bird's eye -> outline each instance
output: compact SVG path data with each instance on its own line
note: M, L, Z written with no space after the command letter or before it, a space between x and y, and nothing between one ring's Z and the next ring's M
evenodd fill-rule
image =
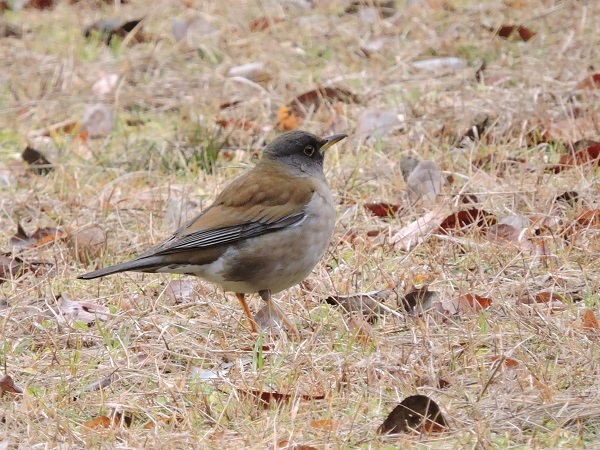
M304 150L304 154L310 157L314 154L315 150L316 149L312 146L306 146Z

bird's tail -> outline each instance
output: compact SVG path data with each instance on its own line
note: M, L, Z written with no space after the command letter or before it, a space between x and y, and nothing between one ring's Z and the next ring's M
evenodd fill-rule
M154 272L159 266L160 268L161 257L156 256L154 257L149 257L137 259L107 267L87 273L78 277L80 279L85 279L87 280L102 277L113 274L127 271L148 272Z

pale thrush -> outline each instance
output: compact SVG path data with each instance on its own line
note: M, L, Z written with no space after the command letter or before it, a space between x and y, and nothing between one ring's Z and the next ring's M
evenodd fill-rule
M298 334L296 327L271 299L271 293L277 293L294 285L306 278L323 255L331 239L335 222L334 201L323 172L324 150L346 137L343 133L322 139L305 131L290 131L279 136L265 147L262 157L255 167L229 184L217 197L213 204L171 236L130 261L97 270L78 277L84 279L91 279L119 272L132 271L155 273L173 273L193 275L222 286L225 290L235 292L254 331L256 326L245 299L245 294L258 292L270 309L278 315L288 328Z

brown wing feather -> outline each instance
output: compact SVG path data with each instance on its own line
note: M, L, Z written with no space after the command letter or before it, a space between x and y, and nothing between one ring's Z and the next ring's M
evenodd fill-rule
M234 181L219 195L211 206L187 225L180 235L182 236L202 230L240 225L259 221L265 223L272 223L303 210L310 200L317 187L310 178L294 178L265 164L261 171L253 170Z
M302 211L310 201L317 187L314 181L307 177L292 177L274 163L263 164L260 170L254 169L232 182L216 199L212 205L169 238L138 256L136 260L152 256L173 254L203 248L208 248L233 242L241 238L256 236L293 224L302 219Z

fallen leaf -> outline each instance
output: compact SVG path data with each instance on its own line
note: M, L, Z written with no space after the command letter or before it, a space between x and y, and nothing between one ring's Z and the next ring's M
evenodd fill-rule
M439 226L438 232L442 233L446 233L451 230L466 232L474 228L475 228L482 232L486 230L490 226L496 223L495 217L490 213L484 210L476 208L470 208L472 209L462 210L457 212L446 217Z
M536 34L536 33L523 26L503 25L497 30L496 34L500 37L507 39L512 38L512 39L521 40L526 42L532 39Z
M384 218L391 217L396 217L397 214L401 207L402 206L398 204L394 204L379 202L381 203L368 203L364 205L367 210L374 215L378 217Z
M357 314L352 314L348 320L348 324L350 332L355 341L365 343L369 343L373 342L374 337L373 330L372 326L361 316Z
M28 0L25 4L24 8L27 9L34 9L43 10L48 9L53 7L55 2L54 0Z
M414 395L406 398L390 413L383 423L378 429L378 434L395 434L412 432L425 433L431 433L448 431L449 427L438 405L431 399L424 395Z
M469 66L465 59L457 57L439 57L437 58L433 58L416 61L411 63L412 67L419 70L438 71L446 69L457 70L461 70Z
M347 295L340 295L327 297L324 301L328 304L334 306L338 306L347 313L357 313L364 317L369 323L374 323L377 319L383 315L384 311L379 304L386 301L393 293L393 290L387 290L373 291L371 292Z
M582 211L576 219L570 223L566 225L560 230L560 234L566 238L568 238L572 235L577 231L584 230L593 229L597 230L600 229L600 209L587 209Z
M99 380L89 384L78 392L73 398L73 400L78 400L82 394L93 391L102 390L110 386L114 381L118 379L117 374L116 376L116 370L109 375Z
M410 223L397 232L391 239L394 247L400 250L408 250L417 243L423 241L426 237L437 229L443 221L447 210L441 205L418 219Z
M288 106L283 106L278 110L277 115L277 121L276 128L280 130L286 131L295 130L299 128L303 120L303 113L300 111L296 111Z
M238 389L239 393L244 396L249 396L256 400L261 408L267 409L271 402L278 403L284 403L289 401L293 398L292 394L254 390L244 390ZM298 397L303 400L309 401L316 400L321 400L325 398L325 394L321 395L299 395Z
M574 117L568 119L558 120L546 125L540 130L538 130L539 138L531 138L534 143L537 139L538 142L575 142L580 140L593 139L597 139L600 123L597 118L589 117Z
M104 306L89 302L74 301L69 299L66 294L62 293L57 297L58 307L65 321L68 325L72 326L77 322L81 322L86 324L89 326L97 320L105 322L107 320L109 312L109 308Z
M96 225L80 230L73 234L70 242L76 259L84 264L89 264L96 259L102 256L106 248L106 235L100 226Z
M512 225L504 223L497 223L492 225L491 225L487 231L486 236L489 241L497 244L504 245L508 243L516 247L521 250L528 250L532 248L532 243L527 232L523 232L523 228L518 228Z
M438 299L439 297L439 292L435 291L431 291L426 287L414 289L405 294L400 305L399 306L405 311L409 313L422 312L429 310Z
M582 328L585 330L596 330L600 329L600 325L593 310L591 309L586 309L582 316Z
M54 243L64 239L67 237L67 233L59 228L51 227L38 228L35 232L28 236L20 224L21 223L17 223L17 233L11 237L9 244L13 247L13 251L18 251L29 248L40 247L49 243Z
M10 252L6 254L0 254L0 284L1 284L7 281L11 281L17 278L25 272L26 270L24 263L22 259L12 255Z
M491 358L492 365L493 364L503 364L506 368L511 369L517 368L519 366L519 362L513 358L500 356L495 356Z
M23 390L14 383L14 381L10 375L4 375L0 380L0 397L3 397L5 393L10 394L23 394Z
M556 173L559 173L571 167L584 166L596 166L600 165L600 144L596 144L566 155L562 155L558 165L553 165L545 170Z
M256 83L265 83L271 80L271 75L266 71L264 62L251 62L248 63L232 67L228 70L226 77L240 77L245 78L252 81Z
M442 172L434 161L427 160L421 161L411 157L403 157L400 161L401 170L404 178L410 190L420 198L431 200L435 200L441 189L443 183L442 176Z
M164 292L168 298L170 298L173 304L180 304L190 302L194 296L194 290L195 284L193 280L187 279L180 279L178 280L171 280L167 285L164 290Z
M34 173L38 175L44 175L48 174L52 169L53 171L53 166L50 162L42 153L35 149L29 146L22 152L22 159L30 166L30 170Z
M315 89L304 93L298 96L287 105L290 106L295 106L307 109L312 107L316 109L324 102L330 102L337 100L346 103L359 103L359 98L352 92L346 89L338 87L326 87L320 86Z
M104 416L99 416L89 420L83 423L83 428L94 429L111 428L115 428L123 425L130 428L133 419L129 416L124 416L120 413L115 413L112 417Z
M473 124L465 133L460 140L465 139L469 139L472 141L479 141L486 133L490 126L493 122L493 119L489 115L485 114L480 114L474 119Z
M9 23L4 21L0 21L0 39L3 38L13 37L14 38L21 38L23 33L22 32L22 28Z
M112 40L117 37L123 40L127 38L129 34L136 30L134 35L130 38L130 42L135 43L139 43L148 41L149 37L143 33L141 27L138 27L142 19L128 21L124 22L119 19L103 19L85 28L83 33L86 38L89 38L95 34L107 45L112 45Z
M264 16L252 20L249 24L250 31L255 32L259 32L265 30L274 24L283 22L285 20L282 18L271 18Z
M349 5L345 8L345 13L350 14L360 14L362 10L369 9L373 9L384 18L392 17L395 13L397 8L395 0L377 0L373 1L355 0Z
M543 291L545 292L540 292L534 295L533 296L529 294L521 296L517 301L517 303L530 305L536 303L553 303L555 302L560 303L564 303L565 300L563 296L555 292Z
M556 196L554 201L558 203L563 203L571 207L574 207L578 202L580 197L577 191L565 191L565 192L561 194Z
M362 111L359 115L356 127L356 135L360 138L365 139L371 137L382 137L392 132L403 128L404 124L404 116L395 110L383 110L374 108L370 108Z
M466 293L468 294L461 295L457 297L448 297L441 301L441 305L447 314L452 315L458 315L468 313L478 312L488 308L493 303L491 299L474 294Z
M576 85L575 89L581 89L585 90L598 89L600 88L600 73L596 73L589 76L581 81Z
M90 105L86 107L83 113L82 128L89 133L89 137L93 138L100 137L105 137L111 134L114 124L114 115L112 109L102 103L95 103L97 104Z
M108 96L113 93L116 88L119 79L119 75L115 73L105 73L101 72L98 80L94 83L92 87L92 91L96 97L101 98L109 97Z
M331 103L335 101L341 101L347 103L359 103L358 97L350 91L346 89L337 87L324 87L320 86L315 89L304 93L300 95L278 110L278 119L276 127L281 130L293 130L298 128L305 117L307 112L311 110L317 110L325 103Z
M340 425L340 421L335 421L331 419L324 419L320 420L312 420L309 424L310 427L323 430L330 431L334 431L338 429Z
M249 130L257 128L257 125L253 122L248 120L234 119L219 119L215 122L223 128L235 128L245 130Z

